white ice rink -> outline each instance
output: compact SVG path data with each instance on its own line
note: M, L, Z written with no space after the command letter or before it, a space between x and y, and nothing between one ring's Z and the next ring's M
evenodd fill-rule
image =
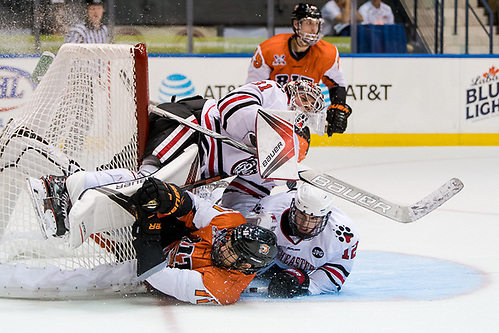
M428 216L410 224L401 224L340 199L335 202L357 223L361 238L356 265L340 294L287 300L274 300L245 296L237 304L225 307L207 306L196 306L144 296L138 297L68 301L33 301L9 299L0 299L0 326L2 332L178 332L294 332L499 332L499 147L412 147L408 148L311 148L306 164L389 200L406 205L414 203L454 176L460 179L466 184L464 190Z

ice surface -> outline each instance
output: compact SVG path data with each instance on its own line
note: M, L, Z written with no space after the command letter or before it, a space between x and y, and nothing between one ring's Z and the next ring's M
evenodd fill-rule
M0 299L0 324L3 332L125 332L238 332L484 332L499 332L499 147L404 147L400 148L312 148L306 160L306 164L389 200L403 204L410 204L420 199L451 178L456 177L464 182L465 188L453 198L435 211L415 222L408 224L398 223L338 198L335 203L356 221L361 238L357 262L341 293L337 295L328 295L288 300L274 300L245 296L235 305L224 307L190 305L168 300L160 300L149 296L71 301L35 301L8 299Z

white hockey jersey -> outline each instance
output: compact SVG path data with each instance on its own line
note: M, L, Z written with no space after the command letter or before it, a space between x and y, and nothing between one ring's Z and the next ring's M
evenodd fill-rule
M280 268L299 268L307 272L310 278L309 294L313 295L340 291L344 282L351 272L355 259L359 240L359 236L353 221L338 208L333 208L325 229L317 236L308 240L303 240L289 235L288 214L291 202L296 192L295 190L266 197L259 202L257 209L276 221L276 227L274 231L278 240L278 252L275 261Z
M236 89L217 102L209 100L203 107L201 122L202 126L249 146L255 146L255 137L257 113L259 109L288 110L288 96L273 80L262 81L250 83ZM222 205L242 211L246 210L245 197L250 202L246 205L253 207L258 200L270 194L271 189L277 185L275 181L262 179L259 175L257 157L237 149L212 138L207 138L202 144L203 155L201 170L203 178L209 178L220 174L237 175L227 188L224 195L235 193L237 200L225 200ZM239 195L243 194L245 198Z

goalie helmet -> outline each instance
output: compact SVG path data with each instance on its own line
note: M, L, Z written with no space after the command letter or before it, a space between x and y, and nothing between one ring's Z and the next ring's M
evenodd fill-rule
M294 236L295 235L303 239L309 239L315 237L323 231L327 224L333 205L333 197L331 194L304 182L298 189L293 200L292 200L289 212L289 224Z
M316 6L307 4L300 3L295 6L291 16L291 20L294 33L307 45L311 46L315 44L323 37L323 33L324 19L323 20L320 10ZM305 20L314 20L318 22L318 31L315 33L307 33L302 30L302 25ZM295 19L297 22L297 27L295 27L294 23Z
M308 127L315 133L319 135L324 135L326 123L326 116L325 101L320 86L313 82L306 80L299 80L286 83L283 87L288 96L288 104L291 111L296 111L295 126L299 128Z
M238 270L246 274L252 274L268 266L272 263L277 252L277 239L274 233L262 227L246 223L235 228L229 233L226 229L220 232L215 239L212 251L212 259L216 267Z

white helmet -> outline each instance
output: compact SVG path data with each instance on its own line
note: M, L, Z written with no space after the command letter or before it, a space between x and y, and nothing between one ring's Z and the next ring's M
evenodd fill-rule
M325 130L326 113L324 96L319 85L313 82L306 80L298 80L286 83L283 87L288 96L289 100L288 104L290 110L296 112L295 126L299 128L308 127L315 133L319 135L323 135Z
M289 219L289 223L294 235L304 239L306 239L314 237L324 230L330 215L333 204L333 195L309 184L305 183L299 187L291 204Z

